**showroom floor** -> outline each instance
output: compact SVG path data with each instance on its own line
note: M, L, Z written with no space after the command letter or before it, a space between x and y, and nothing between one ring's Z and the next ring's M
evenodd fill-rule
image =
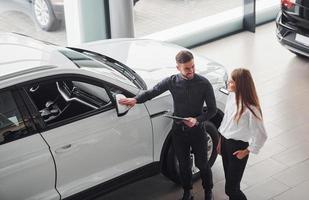
M309 137L307 120L309 116L309 64L308 60L295 56L278 43L275 36L275 23L272 22L258 27L255 34L247 32L242 32L214 42L194 48L194 51L210 58L226 66L229 72L235 67L245 67L251 70L260 97L266 126L269 136L267 143L258 156L251 155L242 183L242 187L249 200L288 200L292 199L307 200L309 184ZM96 200L117 200L121 199L132 200L176 200L182 193L182 189L160 175L153 177L128 185L102 197ZM220 156L213 167L215 200L223 200L228 198L224 195L224 176ZM203 200L201 181L197 181L194 185L195 200Z

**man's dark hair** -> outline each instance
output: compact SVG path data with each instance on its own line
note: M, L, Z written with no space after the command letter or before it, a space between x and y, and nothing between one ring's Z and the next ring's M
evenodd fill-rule
M181 64L186 63L192 60L193 58L193 57L192 53L186 50L183 50L178 53L177 54L175 58L177 63Z

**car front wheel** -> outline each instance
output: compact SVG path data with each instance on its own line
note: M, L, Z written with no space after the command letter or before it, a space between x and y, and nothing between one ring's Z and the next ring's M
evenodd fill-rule
M212 166L214 163L217 157L216 147L218 143L218 138L219 136L217 128L210 122L208 122L205 124L207 135L208 141L207 139L207 144L208 154L207 156L209 165ZM176 157L175 152L175 151L172 144L171 143L168 150L166 163L167 169L166 173L164 173L167 177L173 181L178 184L180 184L180 178L179 163ZM190 156L191 160L192 177L194 181L195 180L198 179L200 175L200 171L199 170L195 164L194 158L194 154L192 152Z
M58 26L60 22L59 21L56 17L52 8L51 4L49 0L33 0L33 4L32 2L33 7L33 11L35 19L40 28L46 31L51 31L55 30Z

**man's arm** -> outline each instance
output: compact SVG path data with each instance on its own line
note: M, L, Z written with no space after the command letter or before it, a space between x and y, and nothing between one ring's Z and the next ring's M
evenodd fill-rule
M143 103L161 94L169 89L169 83L170 77L166 78L157 84L151 89L144 92L136 96L135 98L137 101L137 103Z
M216 115L217 111L216 102L214 93L213 88L210 82L208 80L206 85L205 83L205 88L206 92L205 93L205 100L207 108L207 112L203 112L202 114L197 117L197 121L200 122L202 122L210 119Z
M132 107L137 103L143 103L161 94L169 89L169 83L170 77L166 78L154 86L153 88L142 93L133 98L127 98L121 99L120 98L119 103L125 105Z

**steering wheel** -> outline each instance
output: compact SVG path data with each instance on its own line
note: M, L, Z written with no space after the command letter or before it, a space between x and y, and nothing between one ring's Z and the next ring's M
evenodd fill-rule
M57 88L59 92L66 102L67 102L71 100L71 96L72 92L68 86L67 86L65 82L61 81L61 82L56 81L58 82L56 82Z

